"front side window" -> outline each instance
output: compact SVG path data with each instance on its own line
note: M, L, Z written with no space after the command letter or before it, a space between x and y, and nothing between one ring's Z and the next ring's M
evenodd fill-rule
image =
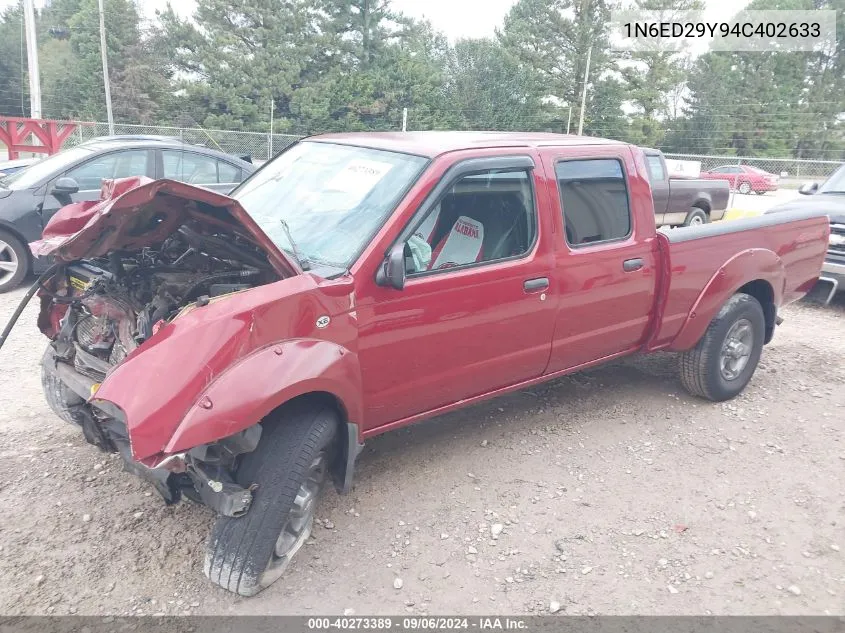
M533 244L536 234L536 223L531 174L528 170L489 170L461 177L453 184L425 216L406 243L406 271L410 274L441 270L483 262L490 262L526 254Z
M614 159L588 159L558 162L555 168L561 200L567 242L570 246L578 247L606 241L626 238L631 233L631 218L627 187L621 163Z
M345 268L353 262L427 165L428 159L416 155L338 144L307 141L296 144L264 166L229 194L239 202L275 244L305 264L316 263Z
M148 154L147 150L128 150L130 151L115 152L104 155L87 162L80 166L67 172L65 176L74 179L79 186L80 191L100 190L103 179L112 179L147 175L147 160Z

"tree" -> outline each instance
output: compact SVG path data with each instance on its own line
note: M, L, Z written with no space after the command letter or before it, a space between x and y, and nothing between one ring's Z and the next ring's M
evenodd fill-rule
M668 47L663 50L654 50L654 42L649 42L649 47L623 53L619 62L619 69L626 93L627 101L633 106L635 113L629 128L628 139L637 144L656 147L662 142L665 128L664 122L670 112L670 96L685 80L688 67L688 53L683 50L674 50ZM659 12L661 22L681 22L682 12L703 9L702 0L634 0L631 9L639 11Z
M0 114L11 116L23 117L29 115L28 79L25 75L26 71L26 65L22 10L20 6L12 6L0 13Z
M317 31L317 9L304 0L199 0L193 21L181 20L169 5L160 15L161 28L160 35L170 53L174 71L184 77L176 87L184 91L187 109L196 113L197 120L205 126L235 129L266 129L271 99L275 102L278 130L291 126L290 105L293 94L313 71L325 38Z
M611 61L608 40L608 24L610 9L609 0L519 0L507 14L498 36L503 45L520 63L525 72L538 73L545 83L547 94L573 106L573 115L576 121L580 110L580 99L588 55L590 59L590 78L600 78Z
M553 124L554 109L543 102L543 90L536 74L524 72L519 63L498 41L489 39L465 39L458 41L448 54L445 71L444 101L448 126L455 129L498 130L543 129Z

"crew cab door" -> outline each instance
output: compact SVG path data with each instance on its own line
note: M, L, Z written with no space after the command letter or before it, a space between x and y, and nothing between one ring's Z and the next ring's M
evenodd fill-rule
M405 283L401 290L375 283L375 270L382 265L384 250L372 253L378 260L361 282L356 311L359 322L359 356L364 388L365 430L392 423L541 375L548 361L555 316L554 301L550 299L552 267L550 248L551 228L545 195L534 167L538 156L531 154L460 160L460 154L443 158L429 170L437 171L445 160L450 166L417 209L404 215L392 237L384 242L387 249L406 248Z
M552 151L544 155L544 163L557 194L552 204L563 229L556 234L555 285L559 292L557 313L551 357L547 373L572 368L616 354L635 350L646 337L652 311L658 261L651 194L643 175L639 175L630 149L626 146L589 146Z

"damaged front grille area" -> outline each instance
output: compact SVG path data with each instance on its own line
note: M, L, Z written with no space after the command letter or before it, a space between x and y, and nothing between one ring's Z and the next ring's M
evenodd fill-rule
M244 488L237 483L232 476L239 455L253 450L257 447L261 434L261 426L257 425L211 444L198 446L183 454L175 455L157 468L150 468L132 459L129 432L121 409L106 401L88 400L99 377L102 361L83 349L80 342L74 345L73 363L63 362L53 343L48 349L42 362L44 371L52 373L78 400L67 405L74 411L73 419L81 428L86 441L104 451L121 454L124 470L143 479L152 485L168 505L179 502L183 495L193 501L207 505L225 516L237 517L246 514L252 502L254 488Z

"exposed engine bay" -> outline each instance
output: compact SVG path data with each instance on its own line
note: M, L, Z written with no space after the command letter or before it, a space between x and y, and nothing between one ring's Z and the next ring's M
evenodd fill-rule
M98 381L186 306L192 304L203 305L213 298L261 285L278 279L261 250L236 234L205 229L197 223L183 225L162 243L130 253L112 252L106 257L80 261L65 265L43 291L57 304L68 306L60 322L55 343L56 359L72 364L78 372Z
M251 492L235 484L231 475L238 455L254 450L262 433L258 424L212 444L197 446L166 467L148 468L133 460L127 427L119 412L86 402L106 376L131 353L188 306L202 306L219 297L259 286L279 279L263 251L246 238L213 224L191 221L182 225L162 242L130 252L112 251L107 256L64 263L40 288L42 303L49 302L49 322L38 322L43 331L54 335L42 361L42 381L48 403L61 418L80 426L87 441L105 451L121 453L125 469L149 481L169 504L177 502L182 495L206 504L227 516L240 516L248 510L252 497Z

